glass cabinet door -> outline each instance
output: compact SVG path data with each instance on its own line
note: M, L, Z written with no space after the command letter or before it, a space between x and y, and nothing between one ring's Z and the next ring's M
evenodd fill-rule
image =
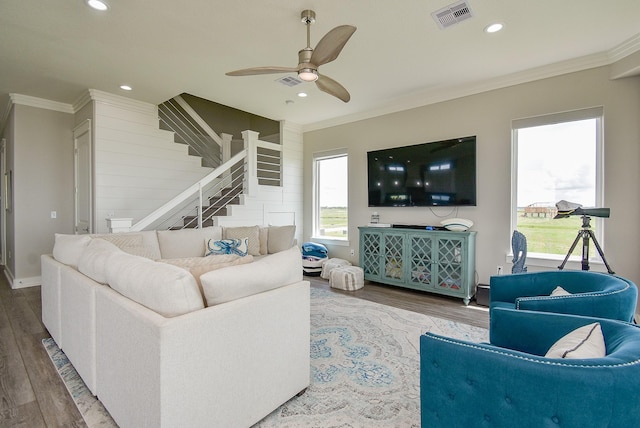
M403 282L405 277L404 272L404 265L403 261L404 255L404 251L405 233L388 233L383 236L384 260L384 271L382 274L384 279L389 280Z

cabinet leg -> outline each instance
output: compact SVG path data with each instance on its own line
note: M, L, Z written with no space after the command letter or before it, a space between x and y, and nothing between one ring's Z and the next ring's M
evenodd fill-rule
M467 307L469 305L470 301L470 299L466 298L465 299L464 297L463 302Z

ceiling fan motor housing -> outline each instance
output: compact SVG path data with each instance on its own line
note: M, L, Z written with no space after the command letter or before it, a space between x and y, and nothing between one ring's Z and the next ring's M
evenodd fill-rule
M309 25L310 24L315 23L316 13L312 10L303 10L301 13L301 20L305 25Z

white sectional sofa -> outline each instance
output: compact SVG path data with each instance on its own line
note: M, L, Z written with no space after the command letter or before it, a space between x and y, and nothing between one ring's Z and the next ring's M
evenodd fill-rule
M112 235L57 235L53 255L42 255L42 320L53 338L65 353L89 388L100 400L120 427L247 427L257 422L309 385L310 298L308 281L303 281L300 250L294 245L291 229L257 226L253 228L210 228L176 231L149 231ZM207 240L250 235L250 256L203 256Z

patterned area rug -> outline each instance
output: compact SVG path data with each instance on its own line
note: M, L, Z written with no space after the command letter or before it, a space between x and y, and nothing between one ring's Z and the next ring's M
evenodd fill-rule
M288 401L257 424L254 428L285 427L332 427L336 428L375 427L420 427L419 378L419 336L426 331L475 342L488 341L488 330L399 309L311 287L311 384L305 393ZM116 425L98 400L92 396L65 356L52 339L44 339L43 343L89 427L112 427Z
M42 339L42 342L50 358L53 363L88 427L92 428L97 427L102 427L106 428L117 427L117 424L113 420L102 404L90 391L64 353L60 349L52 338Z

